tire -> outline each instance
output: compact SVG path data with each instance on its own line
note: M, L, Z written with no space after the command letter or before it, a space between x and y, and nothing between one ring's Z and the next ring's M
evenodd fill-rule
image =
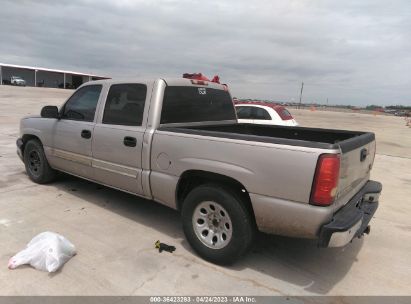
M183 203L182 210L182 215L183 229L186 237L192 248L204 259L217 264L224 265L232 264L238 259L246 253L251 246L255 232L255 226L244 202L242 198L230 189L218 185L210 184L205 184L195 188L188 194Z
M39 184L44 184L49 183L55 180L56 174L56 170L52 169L49 164L47 160L41 143L37 140L30 140L25 144L24 151L24 162L27 174L32 181Z

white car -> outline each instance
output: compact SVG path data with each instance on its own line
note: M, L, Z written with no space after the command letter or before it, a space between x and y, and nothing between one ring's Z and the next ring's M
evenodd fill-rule
M264 103L239 103L235 104L238 120L238 122L243 123L249 123L269 125L296 126L299 125L288 110L284 107L279 105Z
M24 86L26 85L26 81L22 78L18 76L11 76L10 81L11 85Z

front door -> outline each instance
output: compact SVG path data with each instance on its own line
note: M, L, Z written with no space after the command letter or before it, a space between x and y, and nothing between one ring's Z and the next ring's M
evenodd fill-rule
M60 119L56 121L52 129L51 136L51 143L48 149L49 161L52 167L77 175L88 178L93 178L93 171L91 167L91 152L93 132L96 109L102 88L102 85L87 85L76 91L68 100L60 111Z
M146 102L147 88L146 84L138 84L134 83L126 84L112 84L108 92L106 101L102 115L101 122L97 122L94 131L92 147L92 153L93 157L92 162L96 180L104 184L134 193L142 195L143 193L141 178L142 178L142 155L143 139L145 128L143 121L143 115Z

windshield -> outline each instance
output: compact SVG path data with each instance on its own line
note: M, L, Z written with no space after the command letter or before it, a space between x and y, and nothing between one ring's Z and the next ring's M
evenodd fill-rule
M161 118L161 124L172 123L180 123L212 121L236 120L236 115L230 94L226 91L217 89L201 87L181 86L167 86L165 90Z
M16 79L17 80L24 80L19 76L13 76L12 78Z

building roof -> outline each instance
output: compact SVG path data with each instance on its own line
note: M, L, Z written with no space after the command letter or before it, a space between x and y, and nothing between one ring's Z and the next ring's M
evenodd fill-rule
M49 72L62 73L78 75L95 77L104 78L110 78L110 77L92 74L88 73L84 73L72 71L64 70L51 69L39 67L27 66L18 65L2 63L0 61L0 66L4 67L17 68L33 70L45 71Z

